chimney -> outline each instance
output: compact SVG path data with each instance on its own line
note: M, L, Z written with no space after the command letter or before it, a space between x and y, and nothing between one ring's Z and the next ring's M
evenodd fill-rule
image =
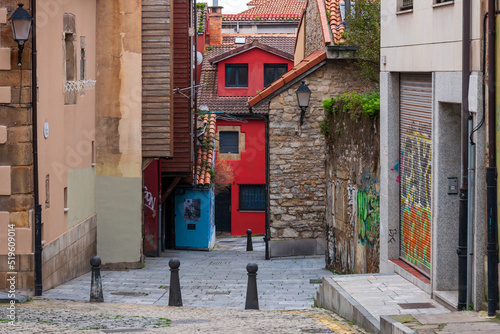
M209 8L210 12L209 13L209 23L210 45L222 45L222 7L220 6L213 6ZM214 3L218 3L215 0Z

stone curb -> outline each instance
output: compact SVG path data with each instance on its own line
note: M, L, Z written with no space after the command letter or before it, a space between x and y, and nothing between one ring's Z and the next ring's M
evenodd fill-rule
M9 298L7 293L1 292L0 293L0 304L5 303L11 303L9 302L13 299L12 298ZM28 301L29 298L27 296L19 295L16 294L16 296L14 299L16 302L17 303L23 303L27 301Z
M391 316L383 315L380 319L380 333L387 334L417 334L417 333L400 322L392 318Z
M317 293L318 306L332 310L348 320L353 322L371 333L380 334L380 322L374 317L361 305L354 299L338 284L330 277L323 277L323 281Z

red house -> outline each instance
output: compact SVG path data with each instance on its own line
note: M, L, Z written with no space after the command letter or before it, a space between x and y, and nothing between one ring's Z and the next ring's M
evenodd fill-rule
M221 27L214 24L220 22L209 16L210 44L204 56L200 83L203 85L198 94L198 108L204 110L209 109L208 113L217 115L216 142L215 146L217 159L223 159L232 170L234 179L228 191L218 194L215 201L215 222L217 232L229 232L233 235L244 235L249 228L255 234L265 234L266 216L265 212L267 187L266 182L266 107L253 109L253 114L249 113L247 101L293 67L293 54L295 35L290 34L232 35L224 35L217 33ZM221 36L217 40L214 36Z

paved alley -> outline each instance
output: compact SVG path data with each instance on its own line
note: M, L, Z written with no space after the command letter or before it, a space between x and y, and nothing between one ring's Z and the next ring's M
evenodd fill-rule
M318 283L323 276L332 274L325 267L324 257L320 256L312 257L280 258L265 261L264 244L262 237L253 237L254 252L246 252L246 238L226 238L218 239L215 249L211 252L171 250L165 252L161 258L146 258L144 269L120 271L101 271L105 303L126 303L142 305L168 305L170 272L168 262L172 257L181 260L180 275L181 292L184 306L210 308L244 309L248 276L245 266L252 261L258 264L257 280L260 309L299 309L313 306ZM82 301L88 301L91 277L90 272L71 281L43 293L43 298Z

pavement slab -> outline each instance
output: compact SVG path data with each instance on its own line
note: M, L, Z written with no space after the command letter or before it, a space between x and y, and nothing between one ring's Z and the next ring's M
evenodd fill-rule
M182 297L184 306L208 308L223 308L244 309L248 277L246 267L249 262L256 262L259 267L257 274L257 288L259 295L259 305L261 309L296 309L312 307L319 284L310 284L311 280L316 281L333 274L326 270L324 256L307 256L265 259L264 244L262 237L252 237L254 252L246 252L246 237L244 238L219 238L213 251L168 250L159 257L148 257L145 261L145 267L141 269L101 272L103 291L105 302L159 305L168 305L170 273L168 263L171 258L178 258L181 263L179 270ZM66 283L44 292L42 298L79 301L89 301L91 276L90 272Z

